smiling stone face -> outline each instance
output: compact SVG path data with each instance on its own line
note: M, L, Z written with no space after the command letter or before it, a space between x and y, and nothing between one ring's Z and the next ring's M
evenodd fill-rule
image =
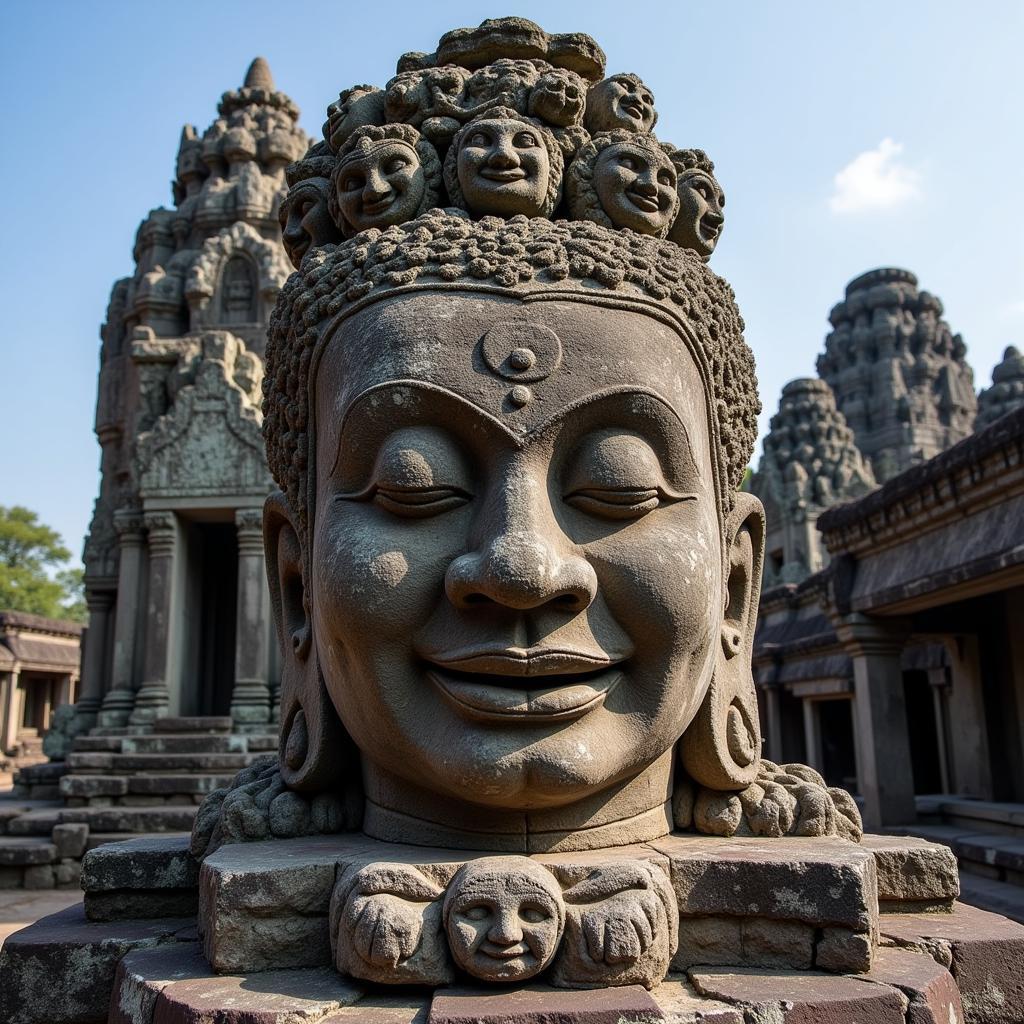
M328 199L331 185L328 179L321 177L310 177L292 187L279 209L279 219L282 231L282 242L294 267L298 269L305 254L311 248L322 245L337 238L337 230L330 216Z
M592 87L588 92L585 117L585 126L592 135L599 133L621 129L644 133L651 132L657 120L653 94L638 76L625 73L611 76Z
M359 147L339 161L333 176L334 198L340 214L339 226L347 236L369 228L381 228L400 223L415 216L423 202L426 189L426 177L415 147L396 139L384 139L366 146Z
M466 207L474 216L495 215L508 217L520 214L532 217L551 213L550 187L552 171L551 156L540 127L523 120L499 117L471 122L455 140L457 181Z
M566 916L560 888L552 875L537 863L521 857L492 857L469 862L455 875L445 899L444 916L450 951L457 965L472 976L487 981L518 981L536 976L550 964L557 950Z
M428 817L437 829L495 831L515 845L582 824L598 830L626 819L630 836L664 833L671 749L700 706L712 668L712 646L722 615L722 565L703 385L678 335L653 317L574 301L533 303L451 293L390 298L348 319L328 344L317 375L316 507L310 581L316 642L324 677L338 714L362 753L368 800L365 830L385 837L395 814Z
M630 229L642 234L665 235L680 204L676 189L676 171L667 155L655 148L624 142L608 146L599 153L593 172L593 185L602 207L614 227Z
M667 237L682 247L693 250L706 260L713 252L721 235L725 220L724 213L725 197L721 186L712 174L700 169L691 169L678 176L679 211Z

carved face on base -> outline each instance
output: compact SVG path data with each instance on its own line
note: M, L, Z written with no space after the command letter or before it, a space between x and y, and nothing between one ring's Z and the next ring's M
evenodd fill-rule
M533 978L549 965L557 951L565 916L561 891L553 876L540 865L525 858L494 858L471 861L456 874L445 900L444 915L451 954L458 966L480 980L505 982Z
M667 155L654 149L623 142L606 147L598 154L593 173L593 187L604 211L616 228L628 228L643 234L661 234L666 231L680 203L676 191L676 171Z
M723 562L704 385L678 333L650 315L573 300L532 302L449 290L392 297L349 317L328 343L316 376L316 493L309 583L315 645L332 702L364 758L364 775L381 772L449 800L518 812L567 806L639 775L670 751L702 703L723 618Z
M642 133L650 133L657 119L654 103L654 96L638 76L631 74L616 74L598 83L589 90L586 103L585 124L591 134L621 129Z
M280 207L279 218L282 230L282 242L294 267L298 269L305 254L310 249L337 238L337 230L330 216L328 206L329 180L322 177L312 177L299 182L292 188Z
M457 159L458 181L468 208L475 216L496 215L508 217L516 215L539 216L544 210L547 198L550 169L549 154L538 129L526 122L508 119L483 119L473 123L462 137Z
M425 175L415 148L399 140L386 139L368 147L358 149L344 161L335 173L334 180L338 208L344 221L343 229L352 234L371 228L382 228L403 222L415 216L423 200L426 187Z
M715 178L704 171L695 169L682 173L678 178L679 212L667 236L681 247L691 249L707 260L715 248L724 225L724 192Z

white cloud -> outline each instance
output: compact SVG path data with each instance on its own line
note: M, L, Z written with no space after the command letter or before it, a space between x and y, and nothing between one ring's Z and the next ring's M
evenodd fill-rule
M834 180L835 190L829 201L830 208L837 213L857 213L865 210L891 208L922 196L919 173L899 160L903 145L885 137L876 148L862 152L836 174Z

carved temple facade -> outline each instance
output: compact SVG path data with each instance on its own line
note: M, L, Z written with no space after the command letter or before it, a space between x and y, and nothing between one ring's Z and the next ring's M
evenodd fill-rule
M830 316L833 327L818 363L820 378L790 382L785 389L750 487L764 500L767 516L767 556L753 663L770 759L807 762L821 771L829 782L860 792L868 828L914 821L916 794L947 795L985 801L1024 801L1024 648L1015 625L1024 612L1024 360L1010 347L993 373L993 384L976 396L963 342L942 319L942 305L906 270L882 269L855 278Z
M272 486L261 434L261 390L266 329L276 295L291 270L281 244L277 210L286 189L284 167L303 155L309 140L297 126L298 110L289 98L276 90L266 63L259 57L251 66L241 89L223 95L216 119L202 135L189 125L182 130L173 185L174 207L153 209L139 227L134 248L135 273L115 283L103 328L95 430L101 446L101 484L84 552L89 615L75 728L143 726L162 715L231 715L236 729L264 729L271 719L276 673L263 560L261 508Z

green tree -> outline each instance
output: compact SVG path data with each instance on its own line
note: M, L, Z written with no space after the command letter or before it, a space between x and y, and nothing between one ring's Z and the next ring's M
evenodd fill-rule
M80 622L85 619L84 588L81 569L65 566L72 556L58 533L39 521L36 513L22 506L0 506L0 608L37 614L54 618L72 618Z

